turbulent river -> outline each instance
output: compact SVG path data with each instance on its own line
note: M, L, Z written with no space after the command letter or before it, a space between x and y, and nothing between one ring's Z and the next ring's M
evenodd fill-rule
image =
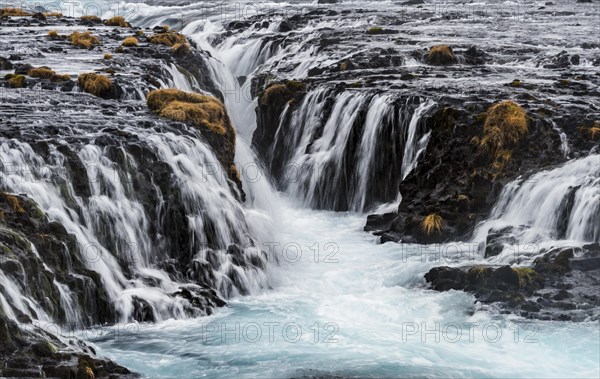
M508 187L505 203L496 206L494 218L479 229L482 234L465 243L445 245L378 244L375 236L363 231L368 207L364 189L349 196L351 213L314 209L322 206L304 191L314 183L275 190L266 173L257 168L258 181L242 176L251 222L258 223L273 240L262 240L263 250L274 249L266 270L267 281L262 276L246 295L229 297L227 306L206 317L162 320L156 323L129 323L80 331L78 335L95 345L99 353L149 378L285 378L308 377L355 378L432 377L597 377L600 373L600 332L597 321L570 322L526 320L478 302L473 296L461 291L438 292L425 288L424 274L437 265L458 266L484 261L477 246L491 226L532 223L526 216L537 211L537 221L549 217L535 206L537 188L522 187L519 195L518 183ZM120 4L131 11L131 23L142 26L171 24L212 54L212 76L223 86L226 106L239 135L235 160L242 166L258 162L250 146L256 123L256 100L242 94L236 78L250 76L276 66L278 59L326 61L327 57L311 56L310 45L270 49L248 35L214 41L224 22L234 21L237 10L217 11L200 3L169 7L157 1L155 5ZM581 195L578 214L565 239L598 242L597 224L588 223L598 211L599 187L596 154L539 176L541 183L550 187L568 178L588 191ZM403 170L412 170L429 135L418 128L419 118L433 103L419 99L408 108L409 116L403 118L409 147L402 154L411 158ZM329 132L332 141L339 137L351 114L346 111L368 101L377 111L365 122L380 125L386 113L386 97L338 99L347 108L341 109ZM302 158L312 166L343 152L325 148L313 156ZM371 154L367 148L357 166L357 184L368 181L359 175L370 170ZM529 235L522 241L553 241L552 226L536 225L542 237ZM267 11L297 11L297 4L275 2L264 4ZM304 155L302 136L287 136L281 140L297 143L291 154ZM322 27L337 27L332 24L307 26L303 32L308 38ZM289 78L305 76L307 67L297 65ZM183 77L171 84L187 91L192 86ZM369 6L384 11L392 2L372 2ZM530 62L502 62L527 71ZM392 210L400 199L390 199L379 208ZM262 7L249 6L250 17L266 11ZM566 195L556 187L557 203ZM362 3L343 4L360 8Z
M170 320L159 324L137 325L129 324L108 330L95 330L87 332L100 348L100 352L149 377L182 378L211 377L219 378L364 377L384 378L405 377L593 377L597 371L600 333L596 323L540 322L521 320L492 311L478 311L472 296L461 292L440 293L415 287L428 269L440 263L441 250L426 246L417 248L392 244L376 245L372 237L361 231L364 220L362 216L297 209L282 204L281 242L295 245L287 251L288 262L273 271L274 288L246 297L232 299L227 307L208 317L189 320ZM445 251L442 264L453 264L453 254Z

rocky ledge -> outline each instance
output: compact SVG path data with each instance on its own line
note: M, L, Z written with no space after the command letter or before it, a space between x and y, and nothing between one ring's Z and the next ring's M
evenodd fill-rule
M196 198L187 199L174 172L181 167L173 166L163 155L170 149L186 148L188 143L205 165L213 162L213 154L221 168L203 166L223 184L222 202L229 201L237 223L244 224L241 203L244 197L240 179L233 163L236 136L222 102L222 95L210 75L206 63L210 56L180 34L165 27L142 29L132 27L122 19L102 20L94 17L70 18L57 15L31 14L3 18L0 33L0 111L2 152L15 161L1 161L0 202L0 298L7 299L8 311L0 303L0 377L47 377L70 378L137 377L126 369L96 356L94 349L76 338L60 336L55 327L47 330L36 320L49 320L66 329L112 324L125 319L141 322L154 322L159 314L146 300L133 296L131 314L119 314L105 287L104 278L96 271L73 232L24 194L7 192L11 188L28 188L27 184L47 186L47 191L61 190L52 207L68 209L71 217L94 229L100 243L114 256L125 280L134 286L162 288L163 283L153 273L135 272L135 251L125 251L118 226L120 220L96 207L104 195L110 196L122 182L126 199L140 204L135 217L153 221L147 225L149 266L180 286L165 291L166 298L181 307L182 316L194 317L209 314L226 303L217 293L215 271L225 270L221 293L244 292L245 288L239 272L264 269L263 256L248 256L243 249L249 245L248 236L232 232L226 245L213 220L204 217L202 241L189 228L189 201L199 208L203 206ZM99 182L90 176L88 154L91 148L101 152L100 160L112 166L114 181ZM7 284L33 301L24 313L12 306L17 299L9 296ZM146 101L146 95L153 91L160 95L161 107ZM186 83L188 92L163 89L175 86L175 82ZM209 261L197 260L193 254L204 248ZM217 250L223 251L234 263L218 259ZM84 311L81 315L65 313L69 307ZM23 180L24 170L30 170L31 177ZM85 215L95 208L93 218ZM65 297L74 303L65 306Z
M571 160L600 152L600 110L597 99L600 94L600 46L582 31L593 27L598 10L590 6L573 10L572 2L560 1L524 10L522 20L498 13L469 13L459 7L441 14L427 2L408 2L399 11L319 6L311 11L290 17L274 14L272 18L231 23L222 39L248 35L248 29L271 30L262 40L266 56L272 51L283 51L252 83L253 94L259 98L253 145L264 160L280 188L306 194L313 207L337 210L368 210L396 200L398 191L403 198L396 210L368 215L365 230L380 237L380 243L393 242L428 244L471 240L477 225L488 219L505 186L519 178L524 182L539 170L552 170ZM508 309L529 317L584 319L598 310L598 302L589 291L597 282L598 267L593 246L573 243L572 266L560 276L546 270L538 264L529 268L535 280L521 288L511 267L498 268L493 259L506 245L519 243L516 229L491 229L480 248L480 254L489 260L489 268L434 268L427 277L435 289L458 289L473 292L483 302L503 301ZM364 163L361 150L372 100L388 96L384 116L373 126L381 128L369 146L375 157L366 172L367 181L359 182L357 166ZM428 143L415 168L404 178L403 173L411 162L404 156L411 113L428 100L435 102L421 117L415 130L419 138L430 133ZM302 163L316 159L322 171L287 186L285 166L300 158ZM579 312L575 315L553 311L563 305L551 303L562 296ZM561 42L549 42L544 31L561 26ZM539 258L552 260L558 250L538 251ZM363 203L352 202L361 188L366 194ZM565 224L551 238L565 239ZM333 23L339 16L348 21L344 27ZM344 135L337 140L325 140L324 135ZM580 270L580 260L596 264ZM574 25L569 18L577 13L579 22ZM567 223L568 214L562 214L562 224ZM328 151L321 147L329 143L333 147ZM347 123L335 130L330 125ZM514 33L505 33L508 24Z
M531 267L521 267L481 265L462 267L434 267L424 277L435 291L461 290L471 293L483 304L497 304L504 313L512 312L524 317L547 320L597 321L600 316L597 311L600 306L600 298L597 291L600 284L600 244L595 243L576 248L554 248L549 251L542 251L540 256L535 259Z

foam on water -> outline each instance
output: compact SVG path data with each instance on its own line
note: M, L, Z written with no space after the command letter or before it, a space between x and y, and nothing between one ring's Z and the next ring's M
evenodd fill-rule
M407 377L582 377L598 375L599 333L597 324L527 321L481 311L471 295L455 291L440 293L420 288L424 273L431 267L440 264L439 260L427 260L435 255L432 247L423 247L420 254L415 246L394 244L374 245L371 235L361 232L363 217L337 213L286 208L281 230L284 243L297 243L301 248L301 257L296 263L297 251L289 250L289 260L282 263L275 288L254 296L233 299L227 308L210 317L186 321L169 321L154 325L138 325L135 330L118 338L112 338L114 330L102 330L93 339L104 354L149 377L268 378L301 377L305 375L337 375L345 377L376 377L380 378ZM447 260L441 264L459 265L461 261ZM325 245L334 240L335 248Z

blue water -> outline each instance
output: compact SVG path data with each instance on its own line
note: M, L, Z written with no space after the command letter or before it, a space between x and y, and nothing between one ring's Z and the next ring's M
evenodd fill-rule
M525 320L499 314L492 309L483 310L471 295L456 291L440 293L425 289L423 275L430 267L441 264L457 265L463 259L472 259L472 255L446 253L438 258L431 246L418 253L417 248L390 243L376 246L372 236L360 231L364 221L363 216L289 209L282 223L282 244L294 242L302 246L301 260L292 263L297 255L288 249L288 259L271 272L274 288L253 296L232 299L227 307L209 317L190 320L172 320L157 324L132 324L96 331L95 341L101 353L150 378L288 378L314 375L348 377L496 377L500 378L599 377L600 335L598 323L545 322ZM338 251L325 262L335 249L323 250L324 244L334 241ZM316 260L315 251L321 252Z

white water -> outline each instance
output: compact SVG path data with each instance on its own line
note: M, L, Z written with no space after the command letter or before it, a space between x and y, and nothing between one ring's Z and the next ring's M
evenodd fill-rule
M212 316L190 320L169 320L157 324L123 325L99 331L100 337L87 335L100 346L100 352L151 378L257 378L301 377L307 375L332 375L356 377L598 377L600 373L598 363L600 334L597 323L528 322L497 314L493 309L482 312L469 294L453 291L441 293L423 289L423 274L431 267L442 264L461 265L460 259L428 260L435 255L433 248L393 244L375 245L373 237L361 231L365 216L298 209L295 205L279 201L263 181L260 186L245 182L245 189L252 192L253 203L265 206L269 199L275 204L272 209L280 215L277 224L279 245L292 243L301 246L301 260L292 263L290 255L271 276L273 289L231 299L228 306ZM235 75L251 73L249 60L232 54L229 64L239 61L241 67L229 67ZM239 130L248 135L236 114L246 114L228 100L228 106ZM303 331L297 342L293 330L283 336L282 326L297 323ZM236 157L252 163L252 152L243 144ZM276 323L272 341L267 322ZM552 184L559 182L567 176L562 173ZM332 152L324 151L325 156L337 153L334 144ZM427 334L422 331L438 327L437 331ZM527 190L528 195L537 191L535 186ZM457 326L463 332L457 342ZM221 72L223 79L234 77ZM338 137L329 134L329 142ZM287 250L293 258L296 250ZM526 200L514 204L528 205ZM505 201L511 204L512 194ZM417 157L420 147L413 150ZM257 324L261 334L257 339ZM586 208L581 208L580 219Z
M289 250L289 258L277 272L278 281L273 289L254 296L232 299L227 307L212 316L186 321L172 321L151 325L120 325L121 335L115 338L116 328L90 331L88 336L100 347L100 352L151 378L288 378L309 375L388 378L407 377L505 377L597 377L600 333L595 323L534 322L498 315L493 311L479 311L471 295L455 291L441 293L424 289L423 274L431 267L442 264L459 265L459 261L434 259L436 251L431 248L393 244L375 245L373 237L360 231L364 222L364 216L319 211L299 210L287 207L280 210L287 214L280 226L282 244L293 242L301 245L301 259L294 263L298 250ZM298 325L301 329L300 339L295 331ZM438 332L422 333L424 329L434 330ZM463 334L457 338L457 329Z
M169 321L152 325L136 325L132 332L113 339L115 328L96 331L99 335L91 337L108 356L151 378L256 378L278 378L329 375L345 377L575 377L598 376L599 332L596 323L533 322L499 314L497 310L480 307L471 295L454 291L440 293L424 289L423 275L433 266L470 263L483 259L476 253L477 244L465 245L470 251L440 260L435 247L392 244L376 245L375 238L362 231L364 215L298 209L298 203L308 205L315 191L324 162L338 162L357 108L364 102L370 102L357 166L362 175L371 165L368 147L376 136L382 120L389 116L389 96L367 97L360 93L343 94L336 98L332 113L310 154L305 153L327 92L316 90L309 93L292 117L295 127L285 136L286 146L274 146L279 150L292 145L290 161L309 169L297 171L293 175L308 175L299 182L308 183L309 191L301 191L288 171L286 192L290 199L283 202L267 191L279 216L277 224L279 246L288 246L281 251L280 266L272 272L273 288L256 295L230 299L228 307L211 316L187 321ZM213 50L228 66L215 67L216 75L230 82L235 75L249 75L257 66L257 44L245 44L247 56L241 54L242 47L224 43L223 51ZM428 133L417 137L417 125L420 115L433 105L425 101L406 122L407 141L403 177L409 174L427 143ZM251 118L245 103L228 100L227 105L238 128L242 119L242 135L247 135ZM365 206L364 196L357 191L356 210ZM193 39L207 41L200 31ZM359 176L358 185L365 186L365 176ZM243 159L254 158L246 151Z
M565 240L577 244L588 242L600 241L600 155L593 154L588 157L572 160L557 168L539 172L527 178L523 178L513 181L504 188L488 220L479 225L474 234L474 241L484 241L490 229L499 229L509 226L516 227L515 233L520 244L532 244L535 248L530 251L538 252L543 245L557 244L557 240ZM507 254L499 259L508 258L512 254ZM505 251L515 251L508 246Z
M64 157L56 149L52 153L52 161L46 161L25 142L3 140L0 146L0 158L6 173L2 178L2 186L11 192L28 195L44 210L50 219L59 221L77 238L80 258L89 269L98 272L122 322L127 322L132 316L134 297L148 301L157 320L186 317L185 307L189 306L186 300L167 296L179 288L179 283L172 281L166 273L153 267L156 262L169 254L152 245L150 230L151 215L147 214L132 186L131 176L139 163L124 150L128 167L123 167L112 161L103 149L93 144L84 145L78 153L87 170L92 196L86 201L75 195L70 176L64 168ZM158 133L129 127L128 131L139 136L171 169L185 205L190 233L195 239L193 244L199 251L190 253L201 262L205 261L206 248L211 244L220 264L215 270L213 286L225 297L245 293L251 293L269 284L266 275L254 267L242 268L233 265L232 256L225 251L229 243L239 243L245 250L246 256L262 260L260 249L264 241L271 240L267 218L262 217L260 225L254 221L261 215L255 211L243 209L234 197L227 185L224 172L213 172L220 166L209 147L195 138L169 133ZM81 306L70 301L61 283L55 282L61 294L61 304L69 320L79 321L85 312ZM48 320L38 305L29 308L13 294L13 306L34 319ZM124 273L118 261L123 260L136 275L133 279ZM209 222L214 231L211 242L206 238L205 224ZM231 269L237 271L238 283L233 283L229 273ZM16 284L8 281L3 287L8 294ZM156 280L161 287L148 286L144 279ZM67 179L63 182L50 178L52 174ZM159 187L147 189L160 192ZM157 204L159 215L162 204ZM26 293L25 288L20 288L21 293Z

